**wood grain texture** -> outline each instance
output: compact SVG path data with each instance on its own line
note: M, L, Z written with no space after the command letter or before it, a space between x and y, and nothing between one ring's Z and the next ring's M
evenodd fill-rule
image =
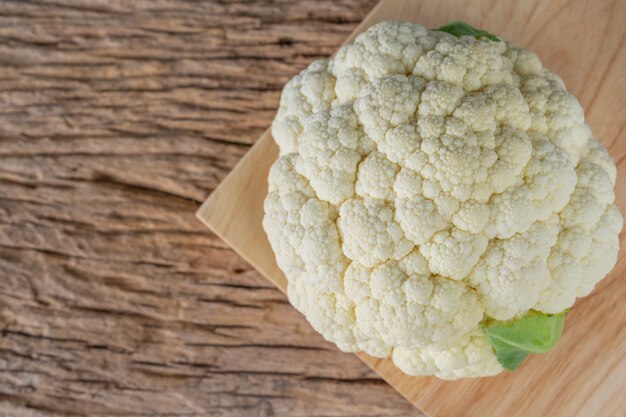
M178 0L98 1L0 1L0 417L97 416L420 416L411 405L351 354L343 354L316 334L278 291L194 218L193 212L241 158L272 119L282 85L312 59L330 54L375 4L372 0L298 1L195 2Z
M532 356L518 371L492 378L446 382L433 378L412 378L403 374L388 360L379 360L364 354L357 355L430 417L534 416L569 417L609 416L621 417L626 414L626 311L623 307L626 291L623 278L626 271L626 257L622 249L615 268L590 296L578 301L567 320L564 334L558 346L549 354ZM436 27L449 21L460 19L498 34L536 52L547 66L562 76L569 90L580 99L595 136L607 147L618 165L617 204L623 212L626 207L626 112L626 26L626 2L615 0L588 2L584 0L536 1L434 1L386 0L381 2L348 39L378 21L390 19L414 20L428 27ZM285 279L275 264L271 249L261 228L262 204L267 188L266 179L267 170L277 155L277 148L267 131L242 161L198 211L198 216L254 266L284 291ZM619 239L624 247L623 232Z

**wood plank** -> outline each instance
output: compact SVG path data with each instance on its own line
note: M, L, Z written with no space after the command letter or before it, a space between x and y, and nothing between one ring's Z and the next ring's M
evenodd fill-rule
M626 258L622 252L615 268L590 296L578 302L568 318L563 338L556 349L549 354L531 357L519 371L490 378L446 382L433 378L417 378L404 375L390 361L372 358L362 353L357 355L415 405L432 417L535 416L623 416L626 412L626 345L623 341L623 333L626 328L626 310L622 306L626 291L622 278L626 272ZM626 206L625 161L626 94L626 26L626 3L618 0L591 2L577 0L544 2L536 1L411 1L387 0L380 3L347 40L375 23L387 19L411 20L428 27L436 27L449 21L459 19L498 34L536 52L546 65L562 77L570 91L580 99L595 136L605 145L618 163L617 203L622 211ZM266 132L243 160L199 210L198 217L223 238L254 266L284 291L286 280L275 264L272 252L261 226L262 204L267 188L267 169L278 153L270 135Z
M287 302L285 296L193 217L198 206L236 164L271 120L283 84L312 59L330 54L374 6L375 0L269 1L107 0L0 1L0 417L138 417L143 416L194 417L289 416L400 417L422 415L355 356L342 353L314 332Z

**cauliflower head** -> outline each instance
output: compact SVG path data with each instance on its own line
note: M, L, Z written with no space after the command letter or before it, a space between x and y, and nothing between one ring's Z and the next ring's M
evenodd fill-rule
M504 369L482 329L486 321L512 322L531 313L557 314L572 306L576 298L587 295L612 268L616 260L622 216L614 204L615 165L605 149L592 135L577 99L567 92L559 77L544 67L535 54L494 37L458 36L405 22L383 22L370 28L327 60L317 60L286 84L271 131L281 153L270 172L263 224L279 266L288 279L288 298L319 332L345 352L363 351L376 357L391 357L398 367L410 375L433 375L448 379L494 375Z

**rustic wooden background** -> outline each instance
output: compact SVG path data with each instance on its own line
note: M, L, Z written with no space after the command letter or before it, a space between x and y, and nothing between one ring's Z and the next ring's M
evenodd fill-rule
M58 416L420 416L418 412L352 355L342 353L321 339L289 305L284 296L199 223L192 214L271 121L282 84L313 59L330 54L375 4L375 0L271 1L49 1L2 0L0 12L0 415L13 417Z

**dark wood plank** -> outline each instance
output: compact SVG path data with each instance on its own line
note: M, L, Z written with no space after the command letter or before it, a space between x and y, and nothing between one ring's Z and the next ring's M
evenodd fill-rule
M311 60L331 53L374 5L375 0L243 2L140 1L19 1L0 2L0 416L22 417L74 415L87 416L406 416L420 414L352 355L342 353L321 339L287 303L285 297L192 217L198 205L213 190L271 121L282 84Z

